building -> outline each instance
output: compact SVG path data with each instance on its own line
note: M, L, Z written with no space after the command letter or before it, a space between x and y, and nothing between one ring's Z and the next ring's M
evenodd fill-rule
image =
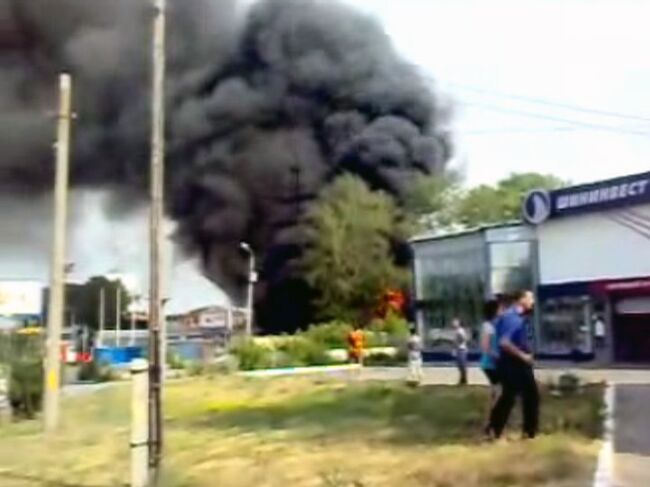
M431 349L443 346L452 318L459 318L472 332L473 337L478 337L478 328L482 320L483 302L490 297L508 293L520 287L533 287L536 281L536 249L534 228L520 223L485 227L449 234L419 236L412 240L417 327Z
M523 207L523 217L535 230L539 252L538 259L539 276L537 290L539 303L537 345L538 353L556 355L569 353L587 358L594 357L602 361L633 362L650 362L650 172L551 191L533 191L526 197Z
M544 358L569 358L623 363L650 362L650 172L550 191L536 190L528 194L523 201L523 222L476 229L452 234L418 237L412 240L415 289L418 326L434 349L440 329L447 327L452 317L458 317L475 330L481 320L480 307L482 300L523 287L530 287L536 291L538 304L532 329L536 353Z

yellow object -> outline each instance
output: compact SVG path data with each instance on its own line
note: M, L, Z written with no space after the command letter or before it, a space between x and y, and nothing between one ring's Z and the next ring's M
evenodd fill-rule
M57 390L58 388L59 382L57 373L53 370L49 370L51 371L48 373L47 382L48 388L51 390Z

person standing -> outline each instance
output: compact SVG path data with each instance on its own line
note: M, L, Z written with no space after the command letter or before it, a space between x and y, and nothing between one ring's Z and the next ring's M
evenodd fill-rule
M525 438L533 439L537 434L539 421L539 393L533 367L533 357L529 343L526 315L531 312L534 306L534 294L528 290L522 290L514 294L514 303L498 320L496 329L499 346L499 358L497 364L497 368L502 387L501 393L492 410L490 418L489 432L496 438L500 438L509 418L517 396L521 396L523 411L523 434Z
M603 350L605 347L606 341L605 343L606 328L605 324L600 315L597 314L593 316L593 325L594 335L596 347L599 350Z
M484 321L481 327L480 342L481 351L480 366L488 381L490 389L489 399L486 410L486 422L485 431L489 435L490 414L498 398L500 389L500 381L497 369L497 361L499 356L498 343L495 326L496 322L503 310L500 302L494 299L485 302L483 310Z
M355 325L353 329L349 332L347 337L348 347L348 356L350 363L354 364L363 365L365 338L363 330L359 325Z
M408 357L408 382L414 384L421 384L423 377L422 362L423 364L422 355L422 340L418 334L416 329L414 326L411 330L411 334L407 343Z
M467 362L468 340L467 332L463 327L459 319L455 318L452 322L452 326L454 333L454 353L459 373L459 380L458 385L467 385Z

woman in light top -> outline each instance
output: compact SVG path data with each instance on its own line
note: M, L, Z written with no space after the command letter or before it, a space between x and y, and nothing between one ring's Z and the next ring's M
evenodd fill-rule
M498 301L493 299L484 303L483 313L484 315L484 321L481 328L480 340L481 352L480 366L486 376L490 386L490 394L487 409L487 415L486 424L489 422L489 415L498 397L500 390L499 386L500 382L497 370L497 362L499 354L498 340L496 330L497 321L503 310L502 304ZM486 432L489 431L486 426Z

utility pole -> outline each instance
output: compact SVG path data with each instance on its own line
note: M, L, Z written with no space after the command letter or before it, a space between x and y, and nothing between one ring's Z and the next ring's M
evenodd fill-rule
M57 129L56 158L54 201L54 226L52 247L51 274L48 311L46 367L45 374L44 423L46 431L51 432L57 428L59 421L60 378L61 372L60 345L65 304L65 262L69 165L72 86L70 74L61 74L59 82L59 105Z
M103 287L99 291L99 305L98 312L99 334L99 346L102 347L103 345L103 338L105 327L105 291Z
M116 323L116 329L115 334L116 340L115 339L116 347L120 347L121 343L121 285L121 281L118 280L116 290L116 317L115 315Z
M245 242L240 242L240 248L246 252L248 256L248 262L249 266L248 271L247 296L246 309L247 307L246 336L249 337L253 335L254 293L254 287L257 280L257 276L255 268L256 267L255 260L255 254L251 246Z
M150 182L150 259L149 350L150 364L149 415L149 456L150 482L155 486L158 480L163 446L161 391L162 380L161 367L162 360L161 353L163 349L161 342L164 326L162 286L161 282L163 262L162 254L163 236L164 157L165 151L164 131L165 127L164 100L165 66L165 27L166 21L165 0L154 0L153 52L152 101L152 120Z

